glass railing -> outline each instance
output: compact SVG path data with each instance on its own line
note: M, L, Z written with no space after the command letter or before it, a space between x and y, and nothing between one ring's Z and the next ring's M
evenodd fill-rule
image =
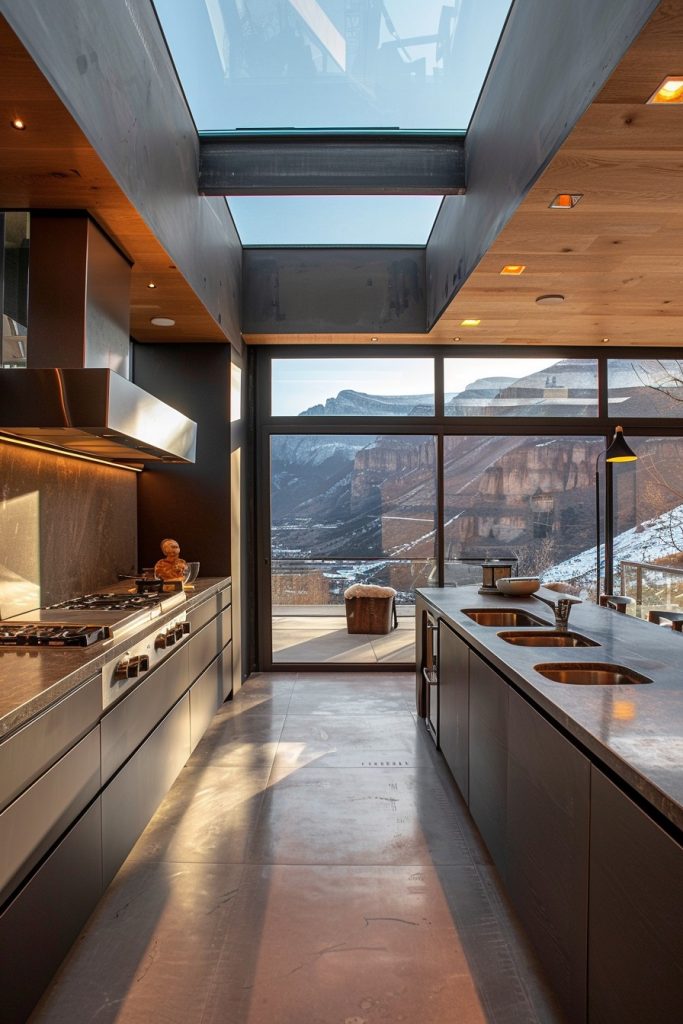
M406 559L385 556L335 558L271 558L273 614L344 614L344 591L353 584L368 584L393 587L397 592L397 614L413 614L415 601L414 588L436 585L437 568L435 559Z
M683 566L669 566L653 563L624 560L619 563L621 584L620 589L622 595L632 598L634 603L626 610L639 617L647 618L648 612L655 609L683 611Z

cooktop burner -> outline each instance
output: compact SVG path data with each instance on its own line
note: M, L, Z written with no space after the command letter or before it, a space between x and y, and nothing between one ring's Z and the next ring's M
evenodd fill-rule
M157 593L138 594L96 593L75 598L50 606L50 610L56 609L73 610L143 610L158 606L164 599L165 595Z
M0 624L0 646L85 647L110 637L110 632L107 626L33 623L27 622L12 624L5 622Z

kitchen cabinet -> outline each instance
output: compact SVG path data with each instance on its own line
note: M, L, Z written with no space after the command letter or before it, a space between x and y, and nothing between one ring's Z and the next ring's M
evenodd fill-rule
M590 761L519 694L510 687L508 710L507 837L506 884L508 893L544 967L569 1021L585 1021L588 900Z
M500 874L505 879L507 853L506 830L507 803L508 709L509 684L474 651L469 651L469 809Z
M217 708L225 698L225 687L227 682L231 680L230 666L231 662L231 644L227 644L196 681L190 689L191 750L194 750L210 723Z
M677 1024L681 1020L683 1003L683 955L681 941L681 923L683 919L683 860L679 843L593 765L591 775L590 874L588 990L588 1015L590 1024L641 1024L645 1021L661 1024Z
M2 995L2 1009L0 1016L4 1024L22 1024L29 1018L31 1010L56 969L77 937L102 893L102 859L100 801L93 802L9 903L0 915L0 991Z
M439 721L440 749L466 802L469 798L469 647L445 622L441 621L439 631Z

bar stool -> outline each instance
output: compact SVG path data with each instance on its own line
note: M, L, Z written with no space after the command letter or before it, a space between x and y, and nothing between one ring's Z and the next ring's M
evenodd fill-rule
M599 605L602 607L609 607L621 613L626 613L626 609L633 601L633 599L625 596L608 594L601 594L599 600Z
M648 612L648 622L659 624L663 621L670 621L672 630L679 632L683 632L683 611L674 611L653 609Z

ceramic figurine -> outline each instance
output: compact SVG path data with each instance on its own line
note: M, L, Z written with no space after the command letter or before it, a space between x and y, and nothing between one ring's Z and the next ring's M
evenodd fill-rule
M169 538L165 538L160 544L164 557L156 562L154 569L154 573L156 578L166 581L182 581L187 567L186 561L179 557L180 549L179 545L176 540Z

